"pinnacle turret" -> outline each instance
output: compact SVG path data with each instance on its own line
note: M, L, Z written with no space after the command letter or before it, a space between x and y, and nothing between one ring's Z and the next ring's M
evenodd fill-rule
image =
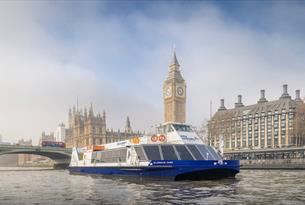
M89 117L93 117L94 115L93 111L93 107L92 102L89 109Z
M130 121L129 116L127 116L125 128L125 130L127 133L131 133L132 132L131 125Z
M84 119L87 120L88 116L88 111L86 106L84 109Z

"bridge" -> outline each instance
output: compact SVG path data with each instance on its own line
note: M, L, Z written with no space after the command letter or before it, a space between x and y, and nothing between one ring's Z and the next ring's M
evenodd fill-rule
M0 155L13 154L29 154L38 155L42 156L47 157L54 161L54 168L67 168L70 162L72 150L71 148L50 147L31 146L11 145L0 145Z

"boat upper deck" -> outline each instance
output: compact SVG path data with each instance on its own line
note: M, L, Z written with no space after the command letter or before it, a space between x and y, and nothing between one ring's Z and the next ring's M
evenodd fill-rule
M138 161L165 160L221 160L222 158L216 150L209 146L205 145L192 145L188 144L188 145L177 144L173 145L167 144L157 144L153 145L136 145L132 147L119 148L100 151L96 151L92 152L92 162L99 162L110 163L125 162L129 157L129 153L131 153L127 150L133 148Z

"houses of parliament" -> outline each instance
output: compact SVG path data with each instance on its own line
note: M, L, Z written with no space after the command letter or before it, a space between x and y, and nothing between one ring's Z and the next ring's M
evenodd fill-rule
M125 127L126 128L122 131L119 130L115 131L112 129L107 129L106 122L106 114L104 111L102 116L100 113L95 114L93 108L92 103L89 109L85 108L84 110L73 107L73 109L69 109L69 127L66 134L65 141L67 147L72 147L74 146L81 147L109 143L123 140L128 139L136 135L143 135L139 132L133 132L130 121L129 117L127 116Z

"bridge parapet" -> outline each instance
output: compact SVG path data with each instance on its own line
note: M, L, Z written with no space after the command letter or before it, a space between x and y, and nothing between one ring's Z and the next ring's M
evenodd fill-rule
M39 155L47 157L53 160L55 163L54 167L66 167L69 165L71 157L72 151L72 149L70 148L49 147L31 146L11 145L0 145L0 155L13 154L28 154Z
M12 145L0 145L0 152L7 151L39 151L52 152L56 152L65 153L71 155L72 151L72 149L70 148L51 147L46 147L34 146L30 146Z

